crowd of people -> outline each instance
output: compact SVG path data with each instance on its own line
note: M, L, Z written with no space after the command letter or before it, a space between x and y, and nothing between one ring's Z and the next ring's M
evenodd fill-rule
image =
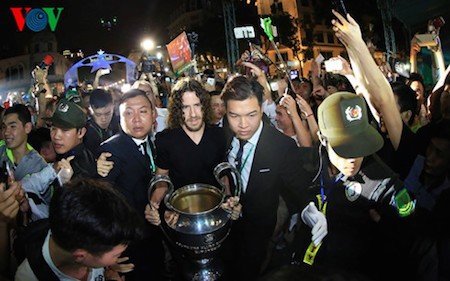
M246 74L232 74L223 81L208 82L215 75L206 71L203 77L180 77L171 86L166 107L161 101L158 87L151 75L143 75L124 93L97 85L88 92L73 87L55 98L44 94L48 89L45 69L36 68L40 78L37 89L39 110L33 112L28 105L17 103L3 109L0 148L0 280L185 280L182 267L185 258L166 236L160 225L177 223L177 213L160 211L168 187L162 182L149 197L148 184L156 175L168 176L176 189L190 184L201 183L220 187L213 169L222 162L228 162L238 170L242 183L242 195L233 197L234 185L226 180L229 195L221 207L227 210L233 222L230 233L216 254L224 263L224 271L218 280L450 280L450 255L449 210L446 206L450 200L450 67L428 94L420 74L414 72L407 78L391 82L378 67L363 39L359 25L351 16L332 11L335 17L332 24L336 36L346 48L349 60L336 56L343 68L325 74L320 63L314 61L309 77L269 79L267 73L253 62L241 61Z

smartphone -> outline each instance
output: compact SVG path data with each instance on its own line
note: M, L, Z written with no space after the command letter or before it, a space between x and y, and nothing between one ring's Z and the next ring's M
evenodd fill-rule
M277 82L271 82L270 85L271 90L275 92L278 91L278 87L279 89L278 84Z
M344 0L332 0L332 5L334 10L336 11L344 17L346 17L347 13L348 13L344 3Z
M5 186L4 190L7 190L9 187L10 177L10 173L12 173L8 162L7 161L3 161L3 165L0 168L0 182L5 184Z
M297 70L290 70L290 79L292 80L297 78L298 76L299 75Z
M339 71L343 69L343 65L341 60L333 59L328 60L324 61L325 68L327 72L334 72Z
M208 78L207 79L207 83L212 86L216 85L215 84L215 79L210 77Z
M315 61L319 64L320 64L325 60L324 56L320 53L319 54L315 59Z

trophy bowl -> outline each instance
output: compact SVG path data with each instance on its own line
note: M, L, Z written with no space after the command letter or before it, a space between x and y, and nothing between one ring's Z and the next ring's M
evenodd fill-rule
M188 280L200 280L205 281L216 280L222 275L223 271L220 261L217 260L217 253L230 232L232 220L230 211L223 209L221 205L226 201L227 195L225 191L227 188L219 176L225 171L230 170L236 181L236 185L234 196L240 196L241 189L242 185L240 176L237 170L227 162L218 164L214 170L214 175L221 186L220 189L214 186L200 183L190 184L179 188L175 190L173 185L168 176L164 175L158 175L153 178L150 183L148 194L150 200L157 184L163 182L167 183L168 189L160 208L161 222L160 226L165 236L174 247L179 250L186 261L183 271ZM176 220L171 222L166 220L169 216L164 215L169 212L176 213Z

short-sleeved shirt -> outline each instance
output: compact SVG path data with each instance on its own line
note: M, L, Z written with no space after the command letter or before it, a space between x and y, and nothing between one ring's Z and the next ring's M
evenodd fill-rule
M157 134L155 144L157 153L156 166L162 169L169 170L169 176L175 188L179 188L188 184L199 183L211 184L217 187L217 182L214 177L213 170L217 165L225 160L226 148L226 141L223 129L219 127L212 127L206 126L202 139L198 144L194 143L182 128L171 129L167 129Z

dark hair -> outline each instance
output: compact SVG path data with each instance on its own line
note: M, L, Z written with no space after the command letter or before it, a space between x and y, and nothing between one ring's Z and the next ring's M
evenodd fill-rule
M149 103L151 105L152 111L153 109L153 104L146 94L145 91L138 89L130 89L122 95L120 100L119 105L123 104L124 103L128 100L135 97L141 96L145 98Z
M324 79L323 78L324 87L332 86L336 87L338 91L346 91L355 93L355 91L351 85L351 84L345 76L338 74L330 73L326 73Z
M420 107L416 98L416 93L408 86L401 82L395 82L391 84L394 95L397 96L397 102L400 108L400 113L410 110L412 114L408 122L408 126L413 124L415 116L419 113Z
M431 123L430 137L432 138L436 138L445 139L450 142L450 120L446 119L442 119L435 122L436 123Z
M259 106L262 106L264 91L263 86L253 78L249 78L242 76L236 76L225 84L224 88L222 92L222 97L226 107L229 100L234 100L243 101L252 97L256 97L258 101Z
M291 80L294 87L298 87L300 84L305 83L309 85L309 90L312 91L313 87L313 85L311 81L303 77L297 77L293 79L291 79ZM290 84L290 83L288 83L288 87L292 86Z
M210 96L217 96L221 94L221 91L218 91L214 90L216 91L211 91L209 92Z
M56 189L51 201L49 211L49 220L52 237L58 246L69 252L79 249L84 249L94 255L101 255L119 245L127 245L136 240L142 238L143 232L143 220L140 219L140 215L130 206L121 194L109 184L103 181L94 179L78 179L71 182L61 188Z
M102 89L94 89L90 94L89 104L93 109L102 108L113 104L113 100L112 95L109 91Z
M39 128L33 129L30 133L28 137L28 142L36 151L40 152L43 143L46 142L51 142L50 131L50 129L46 127L41 127Z
M210 124L212 121L212 113L210 103L210 96L206 90L202 86L199 82L191 78L185 78L178 81L174 86L170 95L168 105L168 128L179 128L183 122L182 97L185 92L195 92L196 95L200 100L202 106L203 116L203 120L206 124Z
M6 109L4 113L3 117L6 117L7 115L16 113L18 116L18 118L22 123L24 125L27 123L31 122L31 115L29 110L27 106L23 104L14 104L14 105Z
M418 73L411 73L409 78L408 79L407 85L410 86L412 82L417 81L421 83L423 86L425 90L424 78L423 80L423 77Z

